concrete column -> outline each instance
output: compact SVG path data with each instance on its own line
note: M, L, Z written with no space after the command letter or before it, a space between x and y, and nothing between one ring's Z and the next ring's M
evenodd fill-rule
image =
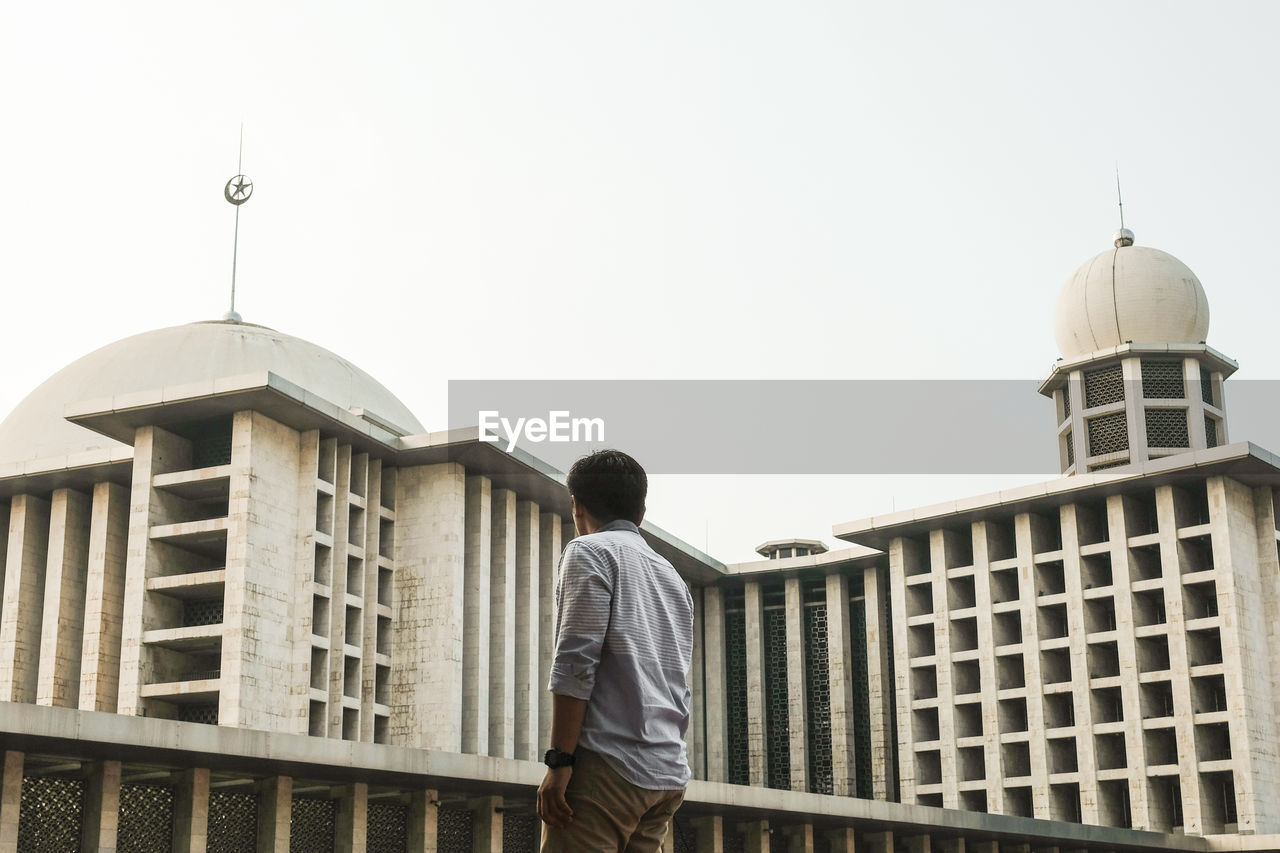
M554 652L554 594L557 568L562 550L563 521L556 513L542 512L540 518L538 575L539 655L536 686L540 697L536 745L539 749L549 744L552 702L547 689Z
M923 834L904 837L903 840L907 853L931 853L931 837L927 834Z
M768 769L766 747L764 652L764 635L762 597L759 581L748 581L745 585L745 609L747 718L748 729L747 736L749 779L750 785L763 786L768 785Z
M465 480L464 608L462 707L462 753L488 755L489 740L490 590L491 555L491 482L487 477L472 475Z
M396 478L395 611L392 630L390 742L403 746L460 752L462 701L460 689L440 689L440 685L462 685L463 611L465 514L465 471L454 462L398 469Z
M469 801L467 805L473 812L471 853L503 853L503 825L502 814L503 798L497 796L476 798Z
M1263 792L1280 790L1280 755L1262 745L1280 744L1280 714L1266 712L1267 708L1275 708L1280 695L1280 663L1270 651L1280 647L1280 555L1275 544L1276 523L1275 506L1277 495L1268 485L1253 489L1254 529L1256 539L1257 575L1236 571L1261 589L1253 601L1237 592L1237 604L1251 605L1234 620L1241 627L1238 652L1243 666L1246 662L1264 680L1258 684L1251 713L1261 713L1252 724L1235 728L1231 733L1233 755L1239 749L1248 749L1253 755L1253 778L1247 794L1256 812L1256 833L1273 834L1280 831L1280 804ZM1239 808L1239 827L1244 828L1244 808ZM1224 640L1224 662L1227 654L1227 644ZM1231 557L1235 560L1234 543Z
M693 818L691 822L695 831L697 853L724 853L724 831L723 818L719 816Z
M125 566L128 542L129 491L120 485L104 482L95 485L92 499L83 640L81 654L79 704L81 710L116 712L120 672L121 632L123 619Z
M58 489L53 492L50 508L50 521L36 694L36 703L41 705L78 708L88 562L91 505L88 495L67 489Z
M829 844L831 853L855 853L855 829L850 826L827 831L823 833Z
M318 429L299 433L299 474L296 489L298 527L303 540L294 555L293 592L289 618L292 626L291 665L300 689L289 691L287 718L293 721L290 733L309 735L311 722L312 638L315 595L312 584L316 575L317 547L315 539L319 510L320 437ZM328 669L320 674L320 684L328 684ZM377 595L377 570L374 566L373 597ZM332 576L332 547L329 547L329 571Z
M295 674L291 665L294 641L302 626L294 626L292 604L297 599L295 554L305 546L314 529L314 515L299 519L300 433L254 411L241 411L234 415L229 502L219 712L219 724L266 731L298 732L306 723L296 696L309 696L309 684ZM333 575L346 578L346 561L334 566ZM340 623L346 609L335 605L331 619Z
M1060 511L1063 562L1067 609L1069 646L1072 663L1071 679L1076 748L1078 759L1078 771L1081 823L1095 825L1101 821L1092 719L1092 708L1084 610L1084 592L1080 573L1079 530L1075 504L1065 504Z
M192 460L190 442L159 427L143 426L135 432L132 478L129 507L117 711L122 714L139 715L145 710L140 687L156 679L157 662L163 664L170 656L168 650L145 648L142 643L143 632L160 627L172 627L165 619L172 614L146 592L146 581L158 572L164 554L162 545L150 539L151 526L175 522L163 498L152 486L152 478L157 474L191 469Z
M539 684L539 612L540 506L533 501L519 501L516 512L515 611L514 686L514 752L516 759L537 760L539 742L548 735L539 731L539 700L545 693L546 682Z
M709 586L703 588L703 621L702 626L704 658L704 680L703 697L705 728L706 778L711 781L725 782L728 778L726 694L726 661L724 647L725 634L723 592L720 587Z
M783 827L782 832L785 842L786 853L815 853L815 833L812 824Z
M919 560L927 560L929 556L912 553L918 547L910 540L899 537L891 541L889 549L888 594L890 599L889 622L882 630L891 631L893 640L893 658L891 670L894 674L897 744L897 784L901 803L916 803L917 765L914 748L913 728L911 724L912 689L908 639L905 582L907 563Z
M893 716L890 709L895 688L889 650L890 642L894 636L892 627L886 624L890 591L884 565L864 569L864 610L867 650L867 674L870 722L869 728L872 764L872 793L875 800L896 800L898 795L897 772L897 740L893 735ZM898 676L905 681L905 672Z
M192 768L178 774L174 792L173 853L206 853L208 829L210 782L210 771L206 768Z
M515 662L516 558L517 548L516 493L507 489L497 489L492 492L492 556L490 590L490 680L489 755L497 757L515 758L514 726L515 720Z
M932 530L929 541L934 622L936 675L937 684L941 775L943 807L953 809L959 808L959 799L955 723L955 692L952 677L951 654L951 627L946 554L949 549L948 537L959 535L945 530Z
M974 522L972 526L977 634L980 653L980 666L983 670L980 684L985 775L987 781L987 812L1004 814L1003 787L1000 782L1003 778L997 692L998 687L995 669L993 613L990 586L990 569L989 530L986 522Z
M788 716L790 728L789 747L790 775L790 791L808 791L808 707L806 685L806 670L804 651L804 606L799 577L791 576L784 580L784 600L787 637L787 680Z
M81 850L85 853L114 853L117 847L117 835L119 816L121 777L121 761L104 761L94 763L89 766L87 775L81 838Z
M408 812L407 853L437 853L437 819L439 803L437 791L430 789L408 794Z
M1032 538L1030 513L1023 512L1016 515L1014 525L1023 643L1023 662L1026 686L1025 691L1029 732L1044 732L1043 695L1039 688L1042 683L1040 662L1038 620L1034 571L1034 550ZM1033 816L1042 819L1052 819L1049 787L1046 740L1042 737L1031 737L1029 744Z
M3 774L0 780L0 853L19 853L17 846L22 786L24 769L24 753L19 751L5 750L3 758Z
M743 835L746 853L771 853L772 830L768 820L758 820L740 824L740 829Z
M1117 654L1121 677L1119 686L1122 698L1126 757L1131 766L1146 766L1136 654L1131 577L1124 500L1123 496L1113 496L1107 499L1107 518L1117 630ZM1146 828L1151 826L1148 807L1149 784L1145 773L1133 773L1129 781L1131 817L1134 828Z
M0 610L0 701L32 703L36 699L47 551L50 511L50 502L30 495L18 495L11 500L8 543L2 606Z
M1130 357L1121 360L1122 375L1125 392L1124 402L1130 447L1130 461L1134 463L1146 463L1150 458L1148 449L1144 408L1141 391L1142 386L1140 358Z
M329 642L328 667L327 735L338 740L343 737L346 666L345 596L347 591L347 565L351 555L350 502L352 471L352 448L348 443L335 447L332 541L330 591L327 606L329 610L328 638Z
M1188 673L1188 662L1186 623L1183 604L1183 587L1180 568L1173 490L1171 486L1160 486L1155 490L1160 556L1164 588L1170 673ZM1174 676L1171 680L1181 790L1183 802L1184 827L1187 834L1203 834L1220 830L1205 827L1201 806L1199 769L1193 721L1194 710L1190 689L1190 678ZM1213 507L1215 490L1221 501L1221 478L1212 478L1209 482L1210 506ZM1218 540L1214 541L1215 562L1219 556ZM1233 762L1247 761L1246 757L1233 756ZM1228 687L1228 707L1233 707Z
M853 699L853 679L849 584L846 575L836 573L826 576L826 614L828 630L828 645L829 685L831 718L830 722L833 783L832 793L838 796L856 796L855 717Z
M336 791L337 800L334 853L366 853L367 828L368 788L367 783L354 783Z
M375 715L374 706L376 698L378 641L378 607L377 590L382 532L382 519L381 512L382 464L380 460L366 457L364 560L361 565L362 575L360 592L362 624L362 637L360 721L359 737L362 742L373 742L375 735ZM384 653L390 653L390 636L384 639Z
M258 784L258 830L257 853L289 853L292 806L292 778L287 776L268 777Z
M685 736L693 779L706 779L705 728L706 702L704 672L704 613L703 592L702 588L691 588L694 622L691 670L688 676L692 698L690 724ZM675 833L668 833L668 838L673 838Z

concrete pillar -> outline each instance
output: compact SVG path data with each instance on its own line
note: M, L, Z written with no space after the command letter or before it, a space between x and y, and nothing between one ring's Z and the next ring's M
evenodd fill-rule
M219 724L266 731L298 732L305 723L299 716L300 705L292 697L309 694L309 685L294 674L291 654L294 640L293 603L297 598L295 556L314 531L314 515L300 520L298 508L301 438L300 433L257 412L243 411L234 414L227 542L219 711ZM345 607L335 606L330 619L340 625L345 621ZM334 565L333 574L346 579L346 560Z
M24 753L19 751L5 750L3 758L3 774L0 778L0 853L18 853L17 845L24 766Z
M726 661L724 647L725 636L723 590L719 587L703 587L702 593L704 618L702 624L704 659L704 682L703 697L705 728L706 778L711 781L726 782L728 778L726 692Z
M1135 625L1133 611L1132 582L1126 526L1125 502L1123 496L1113 496L1107 499L1107 519L1117 631L1117 655L1121 677L1119 685L1122 699L1126 757L1131 766L1145 766L1145 748L1142 722L1140 689L1136 656ZM1133 773L1129 781L1131 818L1134 829L1151 827L1148 802L1149 784L1145 773Z
M1072 663L1071 680L1076 750L1077 754L1081 823L1094 825L1100 823L1100 810L1092 719L1092 707L1084 609L1084 592L1082 580L1078 522L1075 504L1065 504L1060 511L1062 549L1067 611L1069 646Z
M88 766L82 823L81 846L82 853L114 853L117 847L117 835L119 816L121 777L121 761L101 761Z
M465 506L465 471L454 462L398 469L396 478L395 611L392 629L390 742L403 746L460 752L462 699L460 689L440 689L440 685L462 685Z
M765 638L761 589L758 581L748 581L745 585L746 683L747 703L747 735L749 783L755 786L766 786L768 782L768 766L766 748L764 649Z
M1159 486L1155 491L1160 560L1162 569L1167 627L1169 662L1171 673L1185 673L1189 672L1182 581L1180 567L1173 491L1171 486ZM1175 727L1178 746L1178 763L1183 806L1184 827L1187 834L1203 834L1221 829L1205 826L1201 805L1198 760L1193 722L1194 710L1190 689L1190 678L1174 676L1171 680ZM1221 478L1211 478L1208 485L1210 506L1214 503L1215 491L1221 501ZM1215 561L1219 558L1218 544L1224 540L1214 541ZM1233 762L1247 761L1247 757L1233 756ZM1240 707L1231 703L1230 689L1228 688L1228 707ZM1224 671L1227 680L1232 676Z
M870 721L869 728L872 765L872 793L875 800L896 800L898 795L897 774L897 742L893 735L890 701L894 693L889 646L894 629L885 622L889 607L889 587L884 566L866 568L863 572L864 586L864 610L867 651L867 674ZM905 672L898 676L905 680Z
M265 779L258 783L258 830L257 853L289 853L292 806L292 778L287 776L278 776Z
M502 814L503 798L497 796L476 798L468 801L468 806L473 813L471 853L503 853L503 825Z
M927 834L922 834L904 837L903 840L907 853L931 853L931 837Z
M335 791L337 802L334 853L366 853L367 828L368 788L367 783L354 783Z
M554 652L554 593L557 569L562 549L563 522L558 514L543 511L540 516L538 575L537 579L539 626L538 640L539 650L536 687L540 697L539 706L536 746L541 749L549 745L552 702L547 689Z
M950 549L949 537L962 535L948 530L932 530L929 543L934 620L933 625L936 653L937 708L939 727L941 779L943 807L952 809L959 808L959 800L956 741L954 688L951 661L951 627L946 554Z
M804 604L799 577L791 576L784 580L784 600L787 637L787 681L788 717L790 729L789 745L790 777L790 791L808 791L808 707L806 686L807 674L804 652Z
M911 804L916 803L917 769L911 712L913 698L908 639L905 580L908 564L928 559L928 555L917 553L920 549L914 541L900 537L892 540L889 549L888 593L890 601L889 624L880 627L882 631L892 632L893 658L891 671L894 675L896 721L897 781L901 802ZM881 765L873 761L873 766Z
M328 573L332 575L333 549L316 543L315 534L318 524L321 440L318 429L299 433L299 477L296 485L298 525L303 538L294 555L293 590L289 619L292 625L291 666L300 689L289 692L287 717L294 722L289 731L296 734L309 735L311 725L313 625L315 594L312 584L316 576L318 552L321 565L325 558L322 549L328 551ZM325 668L317 674L317 684L327 685L329 677L327 666L329 655L319 658ZM376 601L377 589L377 570L374 566L373 595Z
M696 853L724 853L724 829L723 818L718 816L692 818L691 823L695 831L696 843Z
M123 619L125 566L128 542L129 490L114 483L103 482L95 485L92 499L82 647L80 669L79 708L83 710L116 712L117 707L120 670L121 632Z
M782 832L785 842L785 853L815 853L815 833L812 824L783 827Z
M531 761L538 759L538 745L549 733L539 733L539 700L546 692L546 682L539 684L539 610L540 506L533 501L519 501L516 510L515 612L514 685L514 753L516 758Z
M18 495L11 500L7 557L3 590L3 603L0 607L0 701L32 703L36 699L50 513L50 502L30 495Z
M491 482L486 476L474 475L465 477L464 610L461 752L472 754L488 754L489 743L490 587L491 557Z
M161 497L151 485L154 475L190 469L192 462L190 442L159 427L143 426L135 432L132 479L128 520L117 711L122 714L139 715L143 713L142 686L154 680L157 660L164 660L166 650L153 650L143 646L142 636L149 629L173 626L164 622L168 612L146 592L146 581L157 572L162 555L162 546L150 539L151 526L175 522Z
M492 556L490 590L490 680L489 755L497 757L515 758L514 726L515 720L515 662L516 558L517 548L516 493L507 489L497 489L492 492Z
M329 600L323 605L329 608L328 627L329 650L328 659L328 692L326 729L329 737L339 739L343 737L344 716L344 701L346 690L346 662L345 597L347 590L347 565L351 555L350 502L352 471L352 448L348 443L335 447L332 542L330 588Z
M206 853L208 829L210 782L210 772L208 768L191 768L178 774L174 792L173 853Z
M865 853L895 853L894 836L891 831L868 833L863 836L864 842L867 849Z
M838 796L856 796L855 718L853 699L853 680L849 584L846 575L836 573L826 576L826 606L830 704L831 718L830 723L833 784L832 793Z
M378 609L377 590L382 532L381 496L382 480L382 464L380 460L366 457L364 558L360 566L363 575L359 594L362 620L360 714L359 740L373 743L375 735L375 705L377 685L377 670L379 649L378 634ZM390 652L390 636L383 640L383 655Z
M826 830L823 834L828 841L831 853L855 853L855 829L851 826L830 830Z
M437 819L439 804L437 791L429 789L414 792L407 797L408 814L407 853L437 853Z
M981 667L985 669L980 685L985 778L989 781L986 792L986 810L991 813L1004 813L1002 777L1001 750L997 692L998 687L994 666L994 650L995 646L990 578L990 532L986 522L974 522L972 526L977 633Z
M745 853L771 853L772 830L768 820L757 820L740 824L740 830L743 834Z
M693 779L705 779L707 770L705 747L706 700L704 676L704 615L703 588L691 588L694 624L691 669L688 677L692 696L690 719L686 741ZM667 838L673 838L675 834L669 832Z
M50 521L36 696L39 705L78 708L86 593L91 509L90 498L85 494L67 489L58 489L53 492L50 508Z
M1031 528L1032 521L1029 513L1023 512L1015 516L1014 528L1023 642L1023 660L1028 728L1029 732L1044 732L1043 693L1038 689L1042 683L1040 662L1037 599L1034 571L1034 547ZM1033 816L1042 819L1052 819L1048 773L1046 740L1042 737L1032 737L1029 743Z

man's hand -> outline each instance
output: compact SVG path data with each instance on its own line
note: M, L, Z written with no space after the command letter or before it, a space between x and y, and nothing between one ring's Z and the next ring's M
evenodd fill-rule
M565 791L573 770L572 766L548 770L537 792L537 807L540 818L551 827L560 828L572 822L572 811L565 799Z

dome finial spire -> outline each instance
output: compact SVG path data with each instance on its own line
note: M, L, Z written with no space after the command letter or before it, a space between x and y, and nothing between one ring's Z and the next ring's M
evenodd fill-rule
M1120 228L1113 237L1113 242L1116 248L1128 247L1134 244L1134 233L1124 226L1123 205L1119 171L1117 162L1116 169L1116 181L1120 223Z
M235 227L233 243L233 263L232 268L230 310L223 315L224 322L241 323L243 318L235 309L236 271L238 248L238 225L240 206L251 197L253 189L252 181L245 176L242 169L243 155L243 124L241 122L239 154L237 174L228 181L224 188L224 198L235 207Z

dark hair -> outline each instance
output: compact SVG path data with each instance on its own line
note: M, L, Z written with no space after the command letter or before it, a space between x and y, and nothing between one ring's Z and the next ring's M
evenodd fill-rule
M639 524L644 514L647 491L647 475L636 459L618 450L606 449L594 452L577 460L570 469L567 479L567 486L572 498L597 521L603 524L618 519L624 519Z

